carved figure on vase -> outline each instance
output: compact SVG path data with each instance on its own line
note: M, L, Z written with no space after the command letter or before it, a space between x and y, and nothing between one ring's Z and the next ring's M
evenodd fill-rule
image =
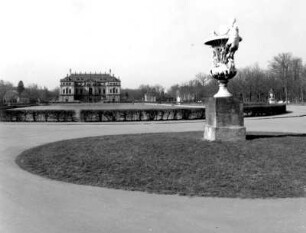
M228 40L225 46L227 59L228 58L234 59L234 55L237 50L238 50L239 46L240 38L239 33L239 29L236 23L236 19L234 19L231 27L228 32Z

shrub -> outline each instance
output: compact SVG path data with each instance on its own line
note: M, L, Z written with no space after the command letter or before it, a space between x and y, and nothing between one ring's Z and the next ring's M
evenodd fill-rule
M114 121L152 121L175 120L188 120L201 119L205 119L205 108L182 108L180 109L132 109L126 110L122 109L108 110L81 110L81 121L89 122Z
M284 104L255 104L257 105L244 104L244 114L246 117L255 116L265 116L281 114L286 113L286 105Z
M26 110L22 109L22 110L18 109L20 110L15 109L17 110L6 110L2 111L0 117L1 117L1 121L6 121L27 122L69 122L76 121L75 116L75 111L71 110Z

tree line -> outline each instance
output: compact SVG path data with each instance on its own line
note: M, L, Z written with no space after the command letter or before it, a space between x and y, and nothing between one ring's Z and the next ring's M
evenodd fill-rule
M174 101L174 97L170 96L167 92L166 94L165 88L161 85L158 84L154 85L143 84L138 87L139 88L134 89L130 89L126 88L127 89L121 89L121 93L120 96L121 102L140 102L144 101L144 98L145 94L148 94L156 97L156 101L159 102Z
M306 64L304 64L301 58L293 56L291 53L281 53L272 58L267 69L260 68L257 64L240 69L237 74L229 83L228 87L231 93L236 97L241 99L245 102L267 102L269 95L269 91L273 92L276 100L286 102L304 102L306 94ZM218 83L208 75L203 73L198 73L195 78L186 83L179 85L177 84L172 86L168 91L171 96L175 96L179 95L184 101L202 101L207 98L212 96L218 91Z
M268 67L265 69L260 68L257 64L246 67L238 70L237 75L230 81L228 86L229 90L235 97L247 102L267 102L268 100L270 91L273 91L276 101L291 102L304 102L306 98L306 64L304 64L301 58L293 56L291 53L280 53L269 61ZM217 81L212 79L210 75L203 73L198 73L194 78L187 82L182 84L176 84L172 86L167 90L160 85L140 85L138 89L121 89L121 100L134 101L143 101L145 93L155 93L157 101L175 101L178 95L183 102L193 102L204 101L209 97L213 96L218 90L218 85Z
M2 80L0 80L0 103L3 103L4 96L10 91L14 91L18 93L19 96L25 98L29 99L29 103L35 103L39 102L46 103L52 101L56 101L58 98L59 92L59 88L56 88L52 90L50 90L46 87L41 87L36 84L29 84L28 86L24 86L24 85L23 81L19 81L19 82L16 87L10 82Z

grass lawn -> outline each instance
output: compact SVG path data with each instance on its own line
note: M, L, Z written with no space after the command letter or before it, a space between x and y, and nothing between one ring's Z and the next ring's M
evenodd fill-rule
M248 136L248 140L241 142L212 142L202 141L203 132L186 132L184 133L170 133L106 136L85 138L62 141L44 145L28 150L19 155L16 161L21 167L30 172L53 179L72 183L130 190L136 190L155 193L221 197L260 198L295 197L306 197L306 135L259 136L254 134Z

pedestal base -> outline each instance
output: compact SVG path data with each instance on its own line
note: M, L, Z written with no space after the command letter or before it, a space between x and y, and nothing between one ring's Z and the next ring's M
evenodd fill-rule
M217 127L206 125L205 124L204 133L204 139L210 141L238 141L245 140L246 136L246 128L244 127L235 126L229 127Z
M214 95L215 98L226 97L232 97L232 94L228 91L227 87L227 83L219 83L219 88L218 92Z
M240 101L232 97L220 97L216 98L210 98L206 106L206 120L204 132L204 139L211 141L234 141L245 140L246 134L246 128L244 127L243 110L243 103Z

